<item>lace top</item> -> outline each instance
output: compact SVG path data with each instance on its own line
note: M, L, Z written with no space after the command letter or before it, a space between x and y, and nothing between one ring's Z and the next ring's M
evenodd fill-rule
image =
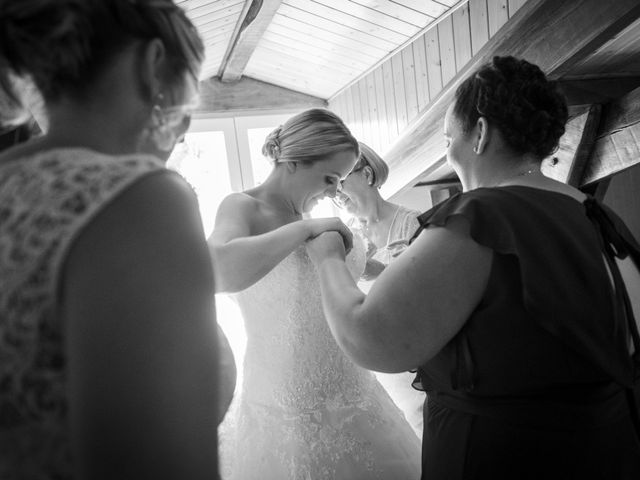
M66 479L72 476L68 431L63 327L57 315L60 273L70 246L86 225L115 197L134 182L146 175L156 172L167 172L160 161L150 156L111 157L83 149L57 149L3 164L0 168L0 354L0 479Z
M374 249L373 253L370 253L370 258L387 265L408 246L411 237L419 227L419 223L417 217L421 214L418 211L399 206L395 214L388 233L386 245L381 246Z

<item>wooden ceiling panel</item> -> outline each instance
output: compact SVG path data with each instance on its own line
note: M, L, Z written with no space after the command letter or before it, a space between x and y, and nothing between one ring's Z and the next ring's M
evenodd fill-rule
M288 19L294 19L301 22L363 43L372 43L385 50L392 49L397 44L402 43L410 37L406 34L401 34L367 21L346 15L311 1L303 0L296 0L303 3L304 9L293 7L289 4L283 3L278 13L278 17L284 17Z
M403 22L411 24L419 28L422 28L430 23L438 15L431 15L425 12L408 7L399 3L394 3L378 0L352 0L352 2L379 12ZM441 5L435 4L440 8L437 9L441 12L447 9ZM421 2L423 6L434 2Z
M202 71L202 79L219 75L225 58L237 48L237 37L242 34L241 25L254 7L278 8L261 38L251 49L246 67L237 71L253 78L326 99L386 57L421 34L432 22L449 11L455 0L283 0L276 5L274 0L262 0L247 8L251 0L178 0L177 4L183 7L201 34L206 47L206 58Z
M386 49L374 44L357 41L314 26L288 18L277 15L273 20L268 30L274 32L285 32L296 44L298 41L305 42L309 42L321 47L327 42L341 49L359 53L363 55L376 59L383 57L389 51Z
M359 59L337 56L332 53L314 46L308 45L285 43L277 40L273 41L268 38L264 37L261 42L261 46L273 51L278 51L285 55L296 57L307 60L310 57L329 64L338 69L345 68L360 72L368 66Z

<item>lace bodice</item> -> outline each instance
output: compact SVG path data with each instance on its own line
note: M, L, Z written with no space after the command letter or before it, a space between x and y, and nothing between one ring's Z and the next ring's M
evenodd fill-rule
M293 480L418 478L419 443L411 429L372 373L353 364L341 351L332 336L322 310L320 287L316 271L303 245L295 250L256 284L235 296L244 317L247 339L244 367L244 379L238 409L227 420L227 430L237 434L237 443L222 445L223 464L226 456L235 456L235 467L223 469L230 479ZM347 258L348 267L354 278L358 278L364 269L365 253L363 240L354 236L354 248Z
M358 388L364 377L368 378L370 374L355 366L340 350L332 336L322 311L319 282L313 265L303 245L296 249L259 282L236 296L244 318L247 337L247 345L245 359L245 391L247 399L283 409L310 410L330 401L345 403L359 399ZM351 272L357 279L364 266L364 250L361 242L357 241L347 260Z
M67 406L65 380L64 328L56 314L60 273L71 244L91 219L116 196L135 181L150 173L165 171L158 159L147 156L112 157L81 149L57 149L0 165L0 364L0 479L70 479L71 465L67 427Z

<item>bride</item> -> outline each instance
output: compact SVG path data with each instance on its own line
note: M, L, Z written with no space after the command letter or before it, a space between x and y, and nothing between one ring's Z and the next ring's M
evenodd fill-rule
M305 241L329 230L340 232L350 253L348 261L352 275L357 279L364 269L365 255L363 244L352 237L347 227L337 218L303 219L302 214L307 213L325 196L333 197L340 182L350 172L359 155L358 143L341 120L328 110L314 109L297 114L268 135L262 151L274 161L274 168L264 183L242 193L231 194L221 203L209 243L216 266L216 287L219 292L234 292L244 318L247 337L242 390L235 409L226 420L232 425L222 437L222 461L230 463L229 478L246 480L395 479L418 479L420 474L420 447L418 438L371 372L356 366L342 353L333 339L323 316L318 280L304 246Z

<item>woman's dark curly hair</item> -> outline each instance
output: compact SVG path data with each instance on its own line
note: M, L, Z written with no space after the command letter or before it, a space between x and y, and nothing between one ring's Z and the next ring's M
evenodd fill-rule
M470 132L480 117L485 117L488 121L499 129L507 145L518 154L532 154L541 159L551 155L557 148L559 140L565 130L568 113L565 99L558 89L556 82L548 80L539 67L524 60L508 56L503 57L495 56L491 62L481 67L461 84L456 91L453 113L461 122L464 134Z

